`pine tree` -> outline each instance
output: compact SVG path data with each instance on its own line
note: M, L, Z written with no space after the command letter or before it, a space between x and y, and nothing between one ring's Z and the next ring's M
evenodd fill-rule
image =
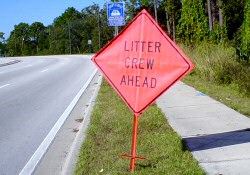
M188 43L194 44L198 43L202 41L207 37L208 31L208 22L207 18L205 14L205 10L203 0L183 0L182 3L181 19L180 19L178 27L178 35L181 40L182 41Z
M249 61L250 53L250 0L247 0L244 11L244 20L242 29L242 33L241 37L242 35L241 48L241 54L242 58L248 61Z

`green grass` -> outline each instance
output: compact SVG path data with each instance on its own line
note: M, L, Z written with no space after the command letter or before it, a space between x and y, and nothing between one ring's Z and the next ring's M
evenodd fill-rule
M133 114L124 103L121 99L108 84L105 80L102 84L96 100L96 104L93 110L91 121L86 138L82 146L79 156L78 162L75 171L75 175L84 175L103 174L107 175L126 174L130 174L129 167L130 160L128 159L121 158L120 155L125 154L130 154L131 144L131 137L133 118ZM148 108L139 119L139 125L137 145L137 156L147 157L146 161L137 160L135 174L146 175L169 175L194 175L205 174L191 154L186 148L181 139L172 129L164 116L160 110L155 104Z
M211 81L201 78L198 76L194 74L195 75L189 75L184 78L184 82L189 85L192 86L198 90L219 101L228 106L245 115L249 117L250 117L250 97L247 96L239 91L238 87L232 84L227 85L225 84L219 84L213 81Z

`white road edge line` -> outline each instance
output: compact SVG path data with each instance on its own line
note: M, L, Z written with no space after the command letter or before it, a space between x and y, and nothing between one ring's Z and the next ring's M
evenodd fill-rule
M97 95L98 91L99 91L102 80L102 76L99 76L98 80L97 81L98 84L93 94L88 103L89 104L85 111L83 112L85 113L83 122L80 124L79 129L79 130L76 135L72 144L69 149L68 154L64 163L62 167L61 174L62 175L67 175L71 173L70 170L70 164L73 165L69 162L74 162L73 164L76 163L73 159L75 153L74 151L78 149L77 146L77 142L82 139L83 139L83 141L86 136L87 135L83 134L86 130L88 125L90 122L90 116L93 109L94 104L93 102ZM80 138L81 137L83 138Z
M11 84L4 84L6 85L0 86L0 89L10 85Z
M54 139L57 133L60 129L71 112L82 95L86 89L97 72L97 70L96 68L89 78L82 88L78 93L70 104L64 112L60 117L54 126L50 131L38 148L26 164L19 174L20 175L31 175L34 171L40 161L43 157L48 148Z

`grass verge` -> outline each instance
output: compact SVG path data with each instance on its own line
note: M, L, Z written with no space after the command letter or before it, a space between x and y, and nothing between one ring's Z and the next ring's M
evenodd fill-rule
M249 117L250 117L250 107L249 109L250 103L250 98L243 93L240 92L237 87L232 84L227 85L225 84L219 84L215 82L200 78L200 77L194 74L195 75L189 75L185 77L183 81L187 84L204 93L237 111Z
M75 175L102 174L107 174L111 175L122 174L130 174L129 167L129 159L124 159L119 156L125 153L130 154L133 114L106 81L104 80L96 100L96 104L93 111L91 121L86 138L82 146L79 156L78 162L75 171ZM159 109L156 105L152 105L139 119L139 125L137 145L137 156L144 156L148 159L144 161L137 160L135 174L147 175L151 174L164 175L180 175L187 174L194 175L205 174L191 154L186 148L181 139L172 129Z

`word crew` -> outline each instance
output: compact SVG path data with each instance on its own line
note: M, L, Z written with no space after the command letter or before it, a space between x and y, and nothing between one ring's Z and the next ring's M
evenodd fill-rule
M155 53L160 53L161 51L161 44L160 42L148 41L141 41L135 40L137 41L124 41L124 47L123 53L128 53L127 57L123 58L124 62L124 67L128 69L144 69L144 71L150 70L148 71L150 71L147 76L131 75L122 75L120 83L121 86L130 86L146 88L155 88L157 85L157 80L155 77L151 77L149 76L152 72L154 66L155 60L152 56L148 58L143 57L143 55L149 56ZM129 56L129 53L138 53L142 53L142 57L138 58ZM147 54L147 53L151 53L152 54Z

